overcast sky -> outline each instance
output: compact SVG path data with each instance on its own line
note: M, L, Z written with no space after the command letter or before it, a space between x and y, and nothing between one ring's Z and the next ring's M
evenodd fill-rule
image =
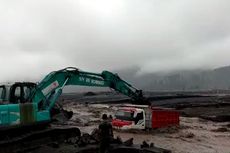
M37 79L51 71L55 70L68 66L75 66L85 70L99 72L104 69L109 70L116 70L135 66L140 67L140 73L164 71L169 71L185 69L199 69L214 68L226 65L230 65L230 0L19 0L0 0L0 81L16 80L21 79Z

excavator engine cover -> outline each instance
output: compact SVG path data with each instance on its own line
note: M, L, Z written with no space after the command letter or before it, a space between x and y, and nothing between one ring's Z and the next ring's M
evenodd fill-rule
M36 121L35 116L34 109L34 105L32 103L28 103L26 104L20 104L20 120L21 124L27 124L32 123Z

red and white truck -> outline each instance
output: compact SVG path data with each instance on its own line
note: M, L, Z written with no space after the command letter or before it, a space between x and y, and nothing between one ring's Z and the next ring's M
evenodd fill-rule
M117 111L115 112L115 116L113 120L112 119L112 124L114 128L123 129L146 129L159 128L171 126L179 125L179 112L175 110L163 108L147 106L148 105L123 105L125 106L118 107Z

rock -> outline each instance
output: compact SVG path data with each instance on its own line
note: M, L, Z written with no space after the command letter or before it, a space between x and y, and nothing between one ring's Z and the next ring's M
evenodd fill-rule
M129 138L131 139L126 140L123 144L126 146L132 146L133 144L133 138Z
M150 148L153 148L154 147L154 143L151 143L150 146Z
M96 142L99 142L100 138L99 140L99 129L96 128L92 131L91 136Z
M141 146L141 148L149 148L151 146L145 141L144 140Z
M119 144L123 144L123 141L122 140L118 135L116 139L114 139L115 144L116 143Z
M84 133L81 138L84 144L89 144L90 142L91 137L88 133Z
M96 93L92 92L87 92L83 95L86 96L93 96L98 95Z
M228 130L229 129L225 128L221 127L223 128L218 128L210 131L217 132L227 132Z
M195 135L191 132L187 133L186 133L184 137L187 138L193 138Z
M80 139L76 137L74 138L69 138L67 141L68 144L76 144L79 140Z
M50 144L48 145L51 146L53 148L59 148L59 143L57 142L53 142Z
M230 124L227 124L227 127L230 128Z

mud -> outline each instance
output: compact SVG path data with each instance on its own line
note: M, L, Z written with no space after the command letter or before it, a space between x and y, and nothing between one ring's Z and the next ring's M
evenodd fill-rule
M230 99L229 92L225 93L226 91L221 94L217 94L214 92L209 91L203 92L149 92L145 94L150 101L153 106L157 106L176 109L180 111L182 116L191 117L197 117L213 121L223 122L230 121ZM101 92L103 93L98 93L92 96L85 93L74 95L75 94L63 95L60 101L65 105L70 106L78 104L111 104L130 103L131 101L126 97L122 95L116 93L108 92Z
M143 132L139 133L135 133L123 132L115 131L115 135L119 135L122 138L127 138L132 137L136 138L133 143L138 144L143 140L146 140L148 142L152 142L156 145L163 148L171 150L175 153L217 153L229 153L230 139L230 131L225 131L220 132L215 130L219 128L225 127L227 123L217 123L209 121L203 120L198 119L200 118L193 118L181 117L181 125L184 128L180 128L176 131L167 133L166 131L161 132L161 131L146 133Z
M174 153L217 153L229 153L230 139L230 129L229 122L215 122L208 120L196 117L180 117L180 126L176 127L171 127L160 129L154 129L149 131L127 130L129 131L114 130L115 137L120 137L124 140L134 138L133 143L137 145L142 143L144 140L148 143L154 143L156 146L170 150ZM67 123L70 125L79 127L82 132L91 133L94 128L97 128L100 121L100 117L102 113L107 113L112 114L116 109L116 104L108 105L97 104L91 105L77 104L70 107L65 107L77 112L79 113L74 114L72 119ZM87 122L88 126L84 126L80 123L75 122L76 118L87 118ZM84 117L78 116L79 114Z
M202 95L196 96L184 96L183 94L178 97L178 94L176 93L177 96L173 95L168 96L167 94L163 95L163 98L155 98L152 102L153 106L158 106L176 109L181 112L180 125L179 127L172 127L161 129L157 129L149 131L121 131L115 130L114 135L122 138L123 139L134 138L134 144L139 144L143 141L152 142L157 146L171 150L176 153L229 153L230 151L230 122L229 118L230 114L230 97L226 94L218 95L214 93L202 93ZM76 125L83 131L86 132L90 132L99 124L97 124L100 120L98 117L103 113L112 113L115 111L116 101L116 99L118 103L123 102L129 102L122 96L119 100L119 95L111 96L111 101L115 104L105 105L101 108L102 105L95 108L96 105L93 106L76 103L78 100L72 102L70 106L78 111L84 110L83 115L88 115L88 118L92 118L87 120L88 126L85 127L80 125ZM110 94L101 96L98 93L96 97L96 101L91 101L94 103L109 103L106 98L104 100L103 97L110 97ZM69 104L66 103L66 108L69 108ZM159 97L158 93L153 96ZM76 124L73 119L71 123ZM91 103L89 99L86 99L89 101L86 103ZM79 118L76 115L75 118Z

